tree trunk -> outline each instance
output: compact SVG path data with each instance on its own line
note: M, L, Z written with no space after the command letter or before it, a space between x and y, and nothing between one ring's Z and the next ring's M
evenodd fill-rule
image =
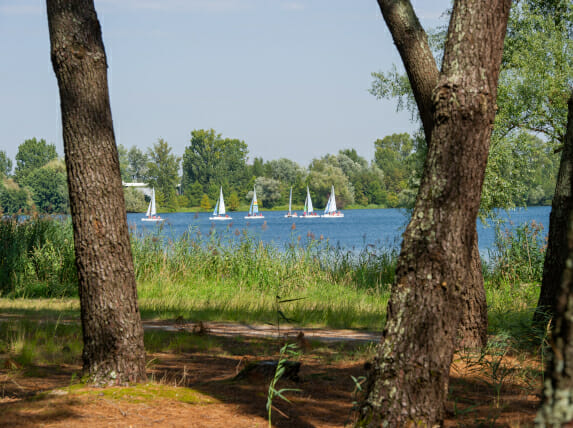
M548 236L548 244L545 257L543 275L540 295L536 311L534 315L534 322L538 324L546 324L556 311L556 297L560 289L561 281L565 266L565 262L569 251L566 231L573 209L573 92L572 93L568 105L568 123L562 151L557 181L552 203Z
M145 350L143 344L143 333L137 300L137 294L120 172L118 156L113 129L107 82L107 65L100 27L92 0L47 0L47 5L52 63L59 85L65 151L79 286L84 347L83 352L83 368L90 381L97 385L121 384L145 380Z
M555 259L559 259L560 254L566 253L565 261L549 263L551 269L563 268L561 272L549 272L556 282L552 287L555 298L550 299L550 304L554 311L554 321L552 331L552 356L547 367L543 401L536 419L536 426L543 427L560 427L573 421L573 216L569 215L566 224L562 218L564 206L556 203L554 199L551 217L550 230L551 237L556 238L555 232L560 231L552 227L568 227L560 230L565 239L559 239L559 244L553 247ZM571 148L573 144L573 92L568 105L568 122L565 140L565 146L560 167L558 186L564 186L567 182L568 190L561 189L559 197L567 200L565 204L570 212L572 186L570 159L563 161L565 157L571 158ZM561 212L554 217L560 217L559 221L554 223L553 209L557 206ZM544 269L548 268L547 258Z
M392 35L395 44L398 50L407 73L418 108L428 146L431 140L431 133L434 125L432 108L432 94L438 82L439 73L432 53L429 47L427 36L418 19L411 5L409 0L377 0L384 19Z
M433 97L434 125L419 193L411 220L405 232L388 310L388 318L373 366L365 386L365 398L361 405L358 424L370 426L434 426L442 423L449 380L449 371L464 309L464 288L473 282L474 247L477 243L476 222L489 148L490 136L496 108L497 83L510 4L510 0L455 1L445 51L443 69Z
M431 136L434 125L432 95L438 83L439 73L436 63L428 43L427 36L418 19L409 1L405 0L378 0L380 9L403 61L417 105L424 131L428 148L431 143ZM473 261L468 267L471 271L470 281L464 289L462 306L466 312L462 316L458 334L460 347L481 348L487 344L487 305L479 250L476 239L472 255Z

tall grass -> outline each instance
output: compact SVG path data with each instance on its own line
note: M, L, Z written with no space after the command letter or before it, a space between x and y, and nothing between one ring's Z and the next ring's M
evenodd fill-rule
M35 216L23 218L14 216L0 219L0 295L15 297L52 297L73 296L77 295L77 277L75 265L72 228L70 220L63 220L48 216Z
M381 328L391 278L380 273L386 270L376 265L375 259L382 256L373 251L364 252L354 256L329 246L327 241L309 238L304 244L294 237L282 250L254 239L244 230L217 234L212 231L206 236L201 234L193 227L175 241L166 240L160 230L154 235L141 236L132 243L142 312L152 312L163 317L182 317L203 320L213 319L268 322L275 319L276 299L297 299L285 305L284 311L290 319L300 323L342 327L347 326Z
M543 233L543 225L533 221L513 228L505 228L500 225L496 225L494 247L490 252L484 275L487 281L501 285L506 284L541 283L546 246L546 238Z
M174 241L160 226L153 234L141 234L135 229L131 229L134 263L142 313L146 317L182 317L189 319L269 322L276 319L276 300L297 299L280 306L287 317L302 324L347 327L382 328L390 286L393 282L397 256L395 251L368 245L358 252L331 246L327 240L316 239L310 233L305 240L293 234L291 239L282 249L259 241L244 230L211 231L205 235L196 227L192 227ZM74 297L78 294L70 221L49 217L31 217L24 219L8 218L0 221L0 294L9 297ZM498 228L494 248L484 266L491 332L527 327L538 295L545 247L541 226L534 223L507 230Z

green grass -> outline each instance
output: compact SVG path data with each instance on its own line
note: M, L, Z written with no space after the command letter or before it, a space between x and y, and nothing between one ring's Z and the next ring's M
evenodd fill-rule
M192 227L176 241L168 240L160 228L156 234L132 238L132 247L142 316L146 319L174 319L180 317L192 321L234 321L246 323L275 323L278 309L296 325L382 330L390 286L393 281L397 256L395 252L369 246L356 255L331 246L325 241L310 239L303 242L293 238L282 251L257 241L244 232L230 231L205 237ZM0 309L25 316L79 319L73 263L73 251L70 222L48 217L34 217L21 222L13 218L0 222L0 231L4 247L0 252L2 259L3 297L36 297L32 299L0 300ZM502 332L521 336L528 327L538 294L544 246L539 225L531 224L510 232L498 230L495 249L484 267L491 333ZM295 300L277 305L277 300ZM42 296L55 298L51 300L37 298Z

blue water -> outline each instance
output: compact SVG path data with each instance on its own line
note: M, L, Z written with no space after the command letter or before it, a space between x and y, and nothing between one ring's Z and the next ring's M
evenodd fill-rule
M239 236L245 229L250 236L281 248L294 240L300 240L303 244L311 239L328 240L329 244L349 250L359 251L367 245L373 245L378 248L399 248L401 237L408 220L408 212L400 209L362 209L358 210L345 210L345 218L316 218L312 219L296 218L284 218L285 212L281 211L263 212L265 220L253 220L245 219L246 212L230 212L231 221L209 221L210 213L166 213L161 215L166 218L162 233L175 239L190 228L195 233L199 232L206 237L214 230L224 236ZM548 230L550 207L531 207L524 209L516 209L508 212L499 211L499 219L506 221L505 226L509 228L534 221L544 226L544 234ZM495 235L495 231L491 224L485 225L478 221L478 235L480 254L486 258L493 247ZM143 214L128 214L128 222L132 230L143 234L156 232L159 226L155 224L147 224L141 221Z

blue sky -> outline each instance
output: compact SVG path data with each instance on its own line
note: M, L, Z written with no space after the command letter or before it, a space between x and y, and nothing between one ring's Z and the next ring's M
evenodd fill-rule
M375 0L95 0L109 63L108 75L116 141L129 148L134 145L145 150L160 138L167 140L175 154L182 155L194 129L214 129L224 137L237 138L247 142L250 159L261 156L265 160L287 157L305 166L313 159L348 148L354 148L369 161L373 158L375 140L393 133L412 132L416 127L407 112L396 113L395 102L377 100L368 92L372 79L371 72L389 70L394 62L400 66L400 60ZM0 147L14 160L18 145L28 138L43 138L56 145L59 154L64 155L57 83L51 67L45 2L41 0L0 0ZM427 1L419 0L412 2L423 25L428 28L446 23L441 16L451 0Z

